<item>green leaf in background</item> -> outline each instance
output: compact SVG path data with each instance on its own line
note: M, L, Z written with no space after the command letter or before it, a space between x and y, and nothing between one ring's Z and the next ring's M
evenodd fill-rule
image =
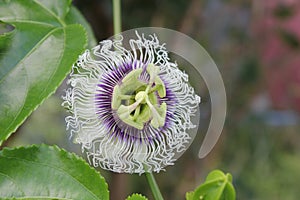
M51 199L96 200L108 200L109 198L108 186L103 177L94 169L89 166L85 161L73 154L67 152L57 147L42 145L39 146L32 146L24 148L12 149L5 148L0 153L0 199Z
M232 184L232 176L228 173L225 175L222 171L218 170L213 170L215 171L210 172L205 181L205 182L192 192L188 192L186 195L186 200L235 200L236 196L234 188Z
M194 192L193 191L191 192L187 192L186 195L186 200L193 200Z
M149 200L147 198L139 194L134 194L126 198L126 200Z
M84 22L84 26L88 28L88 25L76 9L71 7L71 0L0 0L0 21L13 26L14 30L8 33L0 35L0 129L0 144L9 137L39 104L46 98L55 91L70 70L72 65L83 51L87 43L87 33L83 26L74 23Z
M94 35L93 31L88 23L82 15L75 6L71 6L70 10L65 19L65 20L67 23L68 24L74 24L78 23L82 25L85 29L87 31L88 41L88 48L90 49L96 46L97 44L97 42Z

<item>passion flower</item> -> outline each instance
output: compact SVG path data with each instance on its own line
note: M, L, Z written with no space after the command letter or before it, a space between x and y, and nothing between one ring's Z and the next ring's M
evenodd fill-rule
M191 118L196 112L201 98L194 93L194 89L188 84L188 75L177 68L177 64L170 61L167 50L159 41L155 35L151 35L147 38L137 35L137 39L129 39L130 49L125 49L122 45L123 37L103 41L90 51L85 51L74 65L68 82L70 86L65 93L63 105L70 111L71 115L66 118L67 126L76 143L80 143L91 164L114 172L137 173L149 172L153 171L158 172L168 165L172 165L176 159L176 155L185 150L190 142L190 137L187 131L197 126L191 122Z

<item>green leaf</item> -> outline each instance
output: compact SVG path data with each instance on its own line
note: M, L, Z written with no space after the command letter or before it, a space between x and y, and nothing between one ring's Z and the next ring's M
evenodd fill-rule
M186 200L200 200L198 199L205 200L235 200L236 196L234 188L232 184L232 176L228 173L225 175L222 171L218 170L213 170L215 171L210 172L206 179L204 183L198 187L195 191L187 193L186 196Z
M4 53L5 51L8 47L11 41L12 37L12 32L7 32L10 30L7 27L7 25L3 23L2 24L0 20L0 34L2 30L3 31L5 31L1 34L0 35L0 60L3 55L4 57Z
M97 200L108 200L109 198L108 186L104 179L96 170L92 168L83 160L74 154L69 153L55 146L54 147L43 145L38 146L32 146L24 148L24 147L16 149L3 149L0 153L0 199L48 199Z
M73 63L77 60L79 54L83 52L87 42L87 34L82 25L72 23L82 22L83 20L74 8L71 7L71 0L0 0L0 21L13 26L14 30L6 34L0 35L0 117L0 144L10 136L17 128L44 99L54 92L69 72ZM72 20L73 16L77 18Z
M68 14L65 19L68 24L72 24L77 23L81 24L85 29L87 31L88 41L88 48L90 48L90 49L97 45L97 42L91 27L81 14L76 7L72 6Z
M149 200L147 198L139 194L134 194L126 198L126 200Z

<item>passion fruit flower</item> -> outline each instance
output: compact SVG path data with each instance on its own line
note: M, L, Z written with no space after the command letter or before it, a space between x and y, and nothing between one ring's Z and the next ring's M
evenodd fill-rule
M147 39L143 36L136 34L138 38L129 40L130 49L125 49L121 44L125 42L120 34L118 38L103 41L90 51L88 50L80 56L73 68L68 82L71 87L67 89L63 105L67 107L71 115L66 117L67 129L70 129L75 142L80 143L90 162L93 166L117 172L133 173L158 172L168 165L172 165L176 159L177 154L186 150L191 138L187 131L197 126L191 122L191 118L196 112L201 98L194 93L194 89L188 84L188 75L178 69L176 63L170 62L166 48L159 41L155 35L150 35Z

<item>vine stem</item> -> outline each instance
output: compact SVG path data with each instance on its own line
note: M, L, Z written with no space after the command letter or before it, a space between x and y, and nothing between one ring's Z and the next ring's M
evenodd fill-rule
M149 184L155 200L163 200L163 198L158 186L155 179L154 175L150 172L145 172L146 177Z
M121 3L120 1L122 0L112 0L113 6L113 23L114 31L114 35L121 33L121 26L122 28L121 21Z

